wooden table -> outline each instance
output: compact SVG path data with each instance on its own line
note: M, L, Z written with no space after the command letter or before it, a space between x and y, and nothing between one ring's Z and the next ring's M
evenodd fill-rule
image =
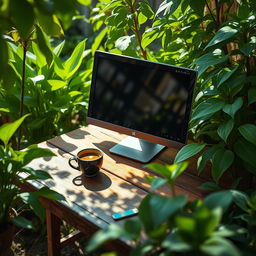
M48 256L60 255L60 250L71 241L73 241L78 238L80 234L63 241L60 238L60 230L61 220L65 221L83 233L90 236L96 231L105 227L111 223L115 222L111 216L114 212L118 212L137 207L148 192L150 185L146 182L145 177L155 174L139 163L110 153L109 149L126 136L118 133L91 125L78 129L54 138L40 144L39 146L48 148L56 153L57 157L47 158L35 160L29 165L35 169L47 170L54 179L43 182L33 182L33 184L26 184L24 189L37 189L45 185L64 195L67 200L65 203L47 199L42 200L46 210L47 235L48 243ZM89 178L81 179L80 174L77 170L71 168L68 163L68 158L74 155L83 148L92 148L90 147L101 149L104 154L103 166L100 174L93 178ZM205 181L195 175L193 169L195 164L192 160L191 168L178 178L176 185L177 194L187 194L189 199L202 198L202 193L198 186ZM154 159L155 162L171 164L178 150L170 149L166 149ZM126 255L129 251L129 245L124 241L119 240L108 244L108 248L116 251L122 255ZM170 193L167 187L163 187L158 193L166 194ZM123 220L116 222L122 224Z

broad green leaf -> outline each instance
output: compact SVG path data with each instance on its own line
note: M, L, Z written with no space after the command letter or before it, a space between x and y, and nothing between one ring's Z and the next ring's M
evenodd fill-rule
M189 4L194 11L200 16L202 16L204 11L205 5L205 0L189 0Z
M217 132L220 137L221 138L226 142L228 137L230 134L234 126L234 121L233 119L229 119L229 120L223 123L222 122L218 128Z
M181 162L195 155L201 151L206 145L207 144L196 143L192 143L194 144L189 144L184 146L177 154L175 158L174 162L177 162L175 163Z
M114 240L117 239L121 237L125 234L125 230L120 226L115 224L111 224L106 227L106 228L99 231L90 239L86 248L87 253L88 252L92 252L93 251L104 244L105 243L110 240Z
M17 216L13 218L11 218L11 221L17 226L28 229L32 229L34 228L32 222L21 216Z
M37 196L41 196L47 198L57 200L65 200L65 197L57 192L48 188L49 187L44 187L40 189L35 192L34 192Z
M127 236L129 233L129 238L131 239L135 239L139 237L141 230L141 224L138 219L134 220L132 219L130 219L126 221L124 225L124 228L127 233Z
M88 6L90 6L91 2L91 0L78 0L76 1L83 5Z
M215 35L207 45L205 48L205 49L209 47L217 44L231 38L238 33L238 30L233 28L229 26L224 26L226 27L222 27Z
M37 18L40 25L43 29L46 34L51 36L58 37L64 35L64 32L60 23L56 15L48 15L38 11L37 14Z
M145 228L147 232L155 231L153 230L159 228L160 225L166 221L174 214L184 206L186 202L187 198L185 195L182 195L175 197L170 198L158 195L151 194L151 195L146 196L142 201L139 207L139 217ZM156 216L156 208L157 210L157 219Z
M62 88L67 85L67 82L59 80L47 80L47 81L51 86L51 90L54 91L59 89Z
M236 98L234 102L231 104L225 104L223 107L223 111L229 115L230 115L233 119L237 111L241 108L243 104L243 100L242 97L238 97L240 98Z
M34 212L40 219L43 222L45 218L45 210L43 206L41 204L38 198L35 194L26 192L22 193L20 193L19 196L26 205L27 203Z
M256 48L256 44L248 43L247 43L243 45L242 46L240 49L240 50L245 56L249 57L254 49Z
M11 123L7 123L1 126L0 129L0 139L4 144L6 147L10 139L22 123L27 116L31 115L32 114L27 114L17 120Z
M144 17L144 15L141 11L138 16L138 21L139 25L141 25L145 23L148 19L145 15Z
M40 148L36 145L30 145L26 151L26 155L25 155L23 160L23 164L26 165L32 161L32 160L43 157L48 157L55 156L55 155L52 151L48 150L50 149Z
M151 183L151 187L150 190L153 191L157 189L163 185L167 183L167 179L160 178L156 177L157 178L153 177L147 177L147 181Z
M102 42L108 31L108 29L106 26L97 36L95 39L93 44L91 48L92 52L93 56L95 52L98 49Z
M198 76L200 77L203 73L205 71L211 66L220 64L225 62L228 60L228 56L223 56L222 51L218 49L215 50L215 51L208 53L202 56L192 64L195 64L196 66L197 71L198 69Z
M248 104L252 104L252 103L256 102L256 88L250 88L248 91Z
M207 116L210 115L214 114L222 109L225 103L222 100L214 98L211 98L199 104L195 109L192 115L192 120L199 119Z
M217 151L213 157L212 164L212 176L215 182L218 183L219 180L223 174L232 164L234 160L234 154L232 151L222 148Z
M181 0L164 0L160 5L157 11L156 12L155 16L156 16L160 13L164 11L164 15L163 13L164 17L165 15L169 15L173 13L179 6L181 2Z
M218 87L228 80L236 71L238 68L238 66L232 69L228 68L226 68L222 69L219 73L218 75L217 73L217 87Z
M204 206L205 204L208 208L212 209L220 207L224 210L223 211L227 210L227 209L230 205L232 201L232 196L231 192L227 190L228 191L221 191L213 193L208 196L204 199Z
M37 43L40 50L44 55L46 59L48 66L50 66L52 62L53 58L53 55L48 42L47 41L46 37L43 32L41 28L37 25L36 24L36 27Z
M256 147L255 145L250 143L245 140L240 139L235 143L234 148L236 155L238 155L243 161L247 163L252 167L255 169L256 167L256 156L255 158Z
M33 25L34 25L35 17L33 6L29 1L25 0L10 0L10 5L9 3L10 9L10 17L13 21L13 26L18 30L19 34L23 40L26 40L30 33L31 33Z
M156 39L160 37L163 33L163 32L160 27L155 27L151 28L147 30L143 33L142 38L141 44L143 48L147 47L150 44Z
M154 12L148 3L144 2L140 1L142 2L139 2L140 7L140 11L143 15L149 19L152 19L154 16Z
M200 185L200 189L205 190L212 191L216 191L221 189L221 187L217 184L213 182L206 182Z
M241 126L238 129L242 136L247 140L252 143L256 145L256 125L250 124L245 124Z
M68 73L65 69L62 62L58 56L54 55L53 58L54 56L54 70L58 76L64 80L65 80L68 75Z
M47 63L46 58L42 52L40 50L38 46L35 42L32 42L32 47L33 51L36 56L36 62L39 67L42 67L46 65Z
M131 37L129 36L125 36L118 38L118 39L115 43L115 47L121 51L125 51L129 46L131 42Z
M231 190L231 192L233 199L234 203L243 210L246 211L248 210L248 206L247 203L250 199L249 198L244 192L235 190Z
M53 50L54 54L59 57L60 53L61 53L63 48L65 44L65 40L64 39L61 43L56 46Z
M67 72L67 76L66 79L70 78L76 72L80 66L82 62L84 49L85 49L85 41L87 40L83 40L76 46L70 58L65 62L64 67L65 71Z
M212 160L214 155L217 151L218 150L221 148L221 145L217 144L217 145L212 146L208 149L202 153L202 154L198 159L197 163L197 167L199 175L200 175L203 170L204 169L207 162L207 161Z
M51 179L51 178L50 174L45 171L39 170L33 170L32 168L27 167L23 168L22 168L21 172L24 172L30 175L27 178L26 176L26 180L33 180L37 179L38 180L42 180Z

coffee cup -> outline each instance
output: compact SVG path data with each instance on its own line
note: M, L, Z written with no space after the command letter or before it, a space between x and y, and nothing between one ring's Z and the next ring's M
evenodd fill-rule
M78 170L82 172L84 176L89 177L91 177L96 176L102 166L103 160L103 154L100 150L93 148L87 148L89 149L84 149L78 152L77 156L69 158L69 165L73 168ZM71 162L76 162L77 164L76 166Z

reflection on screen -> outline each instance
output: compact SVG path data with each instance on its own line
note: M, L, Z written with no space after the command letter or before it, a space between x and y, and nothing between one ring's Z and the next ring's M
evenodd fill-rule
M167 66L155 65L141 65L108 59L98 58L97 69L93 92L93 106L90 113L91 117L107 122L136 130L169 139L174 139L177 141L183 141L186 134L188 118L186 118L187 112L187 101L193 84L189 72L178 73L175 69Z

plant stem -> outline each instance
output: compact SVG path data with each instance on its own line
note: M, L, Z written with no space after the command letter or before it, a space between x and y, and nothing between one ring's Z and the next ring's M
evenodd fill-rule
M142 40L139 30L138 16L137 16L135 8L132 4L130 7L131 9L132 14L133 12L133 19L134 27L133 32L134 32L138 42L142 56L146 61L147 59L147 54L146 50L142 47Z
M23 47L23 54L22 71L21 89L20 98L20 111L19 116L21 117L23 116L24 106L24 94L25 86L26 68L26 59L27 45L27 41L24 41L22 45ZM22 125L20 125L18 135L18 142L17 147L19 151L20 147L20 146L22 134Z
M175 187L173 182L170 182L170 186L173 197L177 196L176 195Z

